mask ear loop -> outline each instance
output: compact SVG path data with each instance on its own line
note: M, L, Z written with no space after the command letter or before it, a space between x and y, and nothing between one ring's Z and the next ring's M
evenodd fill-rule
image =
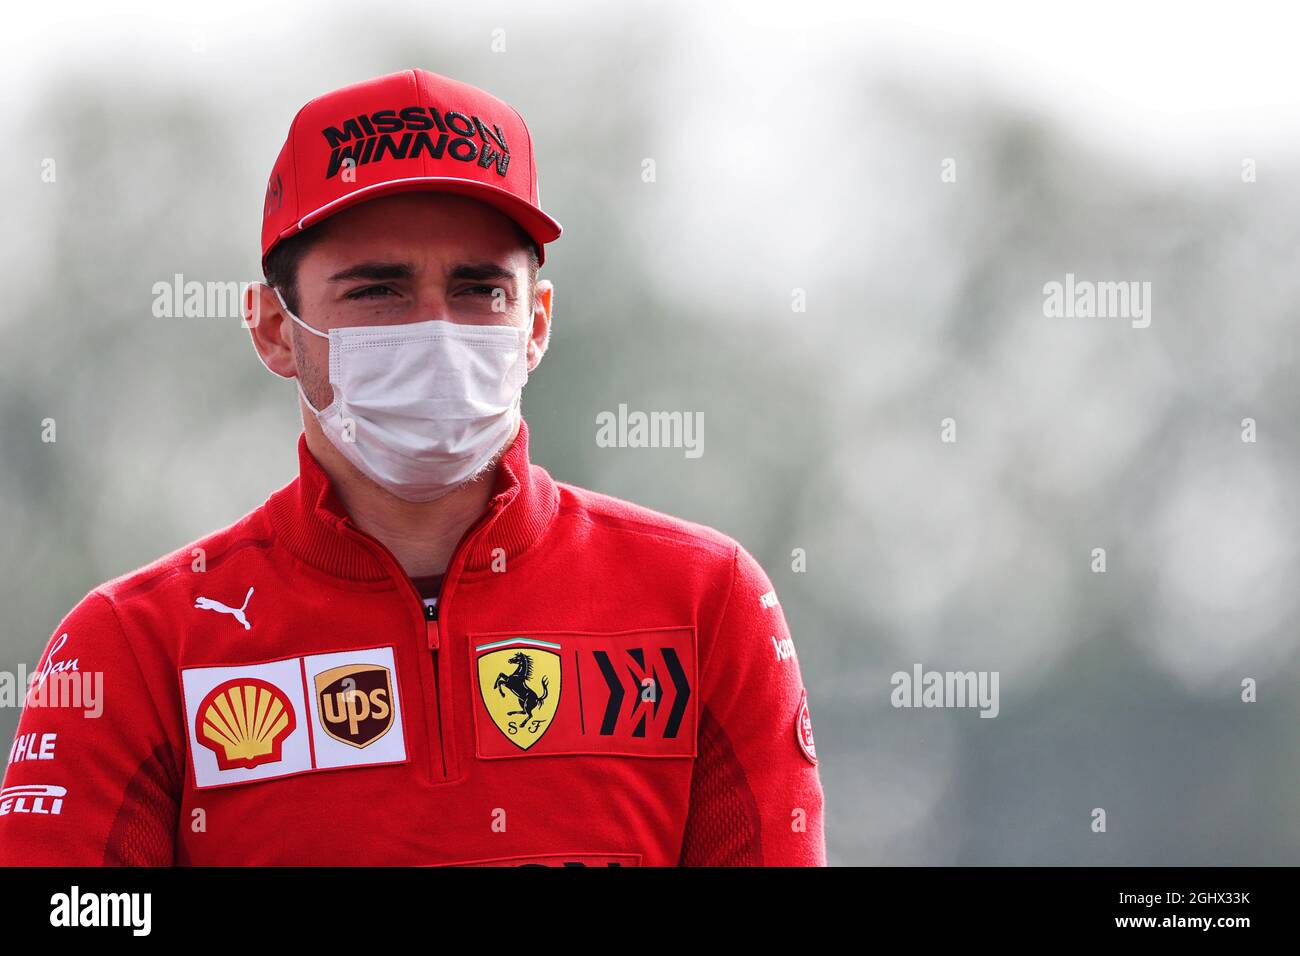
M525 326L520 328L520 354L518 363L521 370L520 375L522 379L513 404L513 414L517 420L522 420L522 400L523 392L530 378L530 373L528 367L528 345L531 339L529 327ZM548 326L547 341L549 343L550 330Z
M284 301L278 288L273 289L284 313L290 317L294 322L309 332L319 337L329 339L328 333L322 332L307 324L292 312Z
M307 324L292 312L284 301L278 288L272 287L284 313L293 321L310 333L327 340L331 337L326 333L322 332ZM322 412L315 407L304 393L299 377L293 376L301 398L306 407L314 413L319 418Z

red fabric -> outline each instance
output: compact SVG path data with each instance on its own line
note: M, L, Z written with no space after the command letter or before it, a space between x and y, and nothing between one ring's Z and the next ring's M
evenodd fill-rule
M102 673L102 715L74 707L26 706L17 732L27 757L8 766L0 802L0 864L24 864L343 864L825 865L821 787L816 766L799 745L796 728L803 684L769 580L749 552L717 531L554 480L529 460L526 423L499 468L490 508L459 544L448 569L437 622L426 622L417 592L384 546L353 528L302 437L299 441L300 476L239 522L89 593L58 626L38 667L47 684ZM249 727L256 756L196 736L223 719L205 701L247 702L230 723ZM522 653L537 667L523 679L504 658ZM256 769L222 769L217 760L255 760ZM273 725L277 702L293 714ZM492 707L517 713L494 723ZM202 599L220 601L228 610L197 606Z

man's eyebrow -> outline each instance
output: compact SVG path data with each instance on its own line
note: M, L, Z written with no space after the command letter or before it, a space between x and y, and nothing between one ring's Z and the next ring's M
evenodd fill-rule
M414 275L414 268L410 263L375 261L368 261L355 264L330 276L328 281L334 282L360 279L378 281L400 279L411 279Z
M450 279L473 280L477 281L492 280L515 280L514 273L493 262L478 263L458 265L451 270Z
M376 261L369 261L355 264L330 276L328 281L335 282L358 280L380 281L413 278L416 273L411 263ZM478 281L494 280L513 281L515 274L494 262L460 264L450 271L450 279Z

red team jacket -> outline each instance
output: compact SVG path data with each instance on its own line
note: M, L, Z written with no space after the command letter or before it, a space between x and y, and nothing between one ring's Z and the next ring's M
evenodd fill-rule
M58 626L38 666L0 793L0 863L94 865L825 865L822 794L800 667L773 586L750 553L719 532L554 480L529 458L525 423L499 466L490 507L458 544L445 576L435 621L390 551L352 524L303 438L299 439L300 476L234 525L89 593ZM101 707L67 706L78 683L102 676Z

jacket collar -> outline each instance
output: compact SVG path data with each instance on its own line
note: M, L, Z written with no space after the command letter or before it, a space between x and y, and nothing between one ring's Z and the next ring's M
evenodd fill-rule
M298 439L299 477L267 499L266 509L277 536L296 557L323 572L349 580L374 581L389 577L389 573L362 531L353 526L325 471L309 450L304 433ZM528 448L528 428L522 417L518 433L495 469L493 494L488 503L487 524L464 560L465 571L486 569L492 565L494 550L501 549L508 561L528 550L547 530L558 509L558 490L552 477L541 467L530 463Z

